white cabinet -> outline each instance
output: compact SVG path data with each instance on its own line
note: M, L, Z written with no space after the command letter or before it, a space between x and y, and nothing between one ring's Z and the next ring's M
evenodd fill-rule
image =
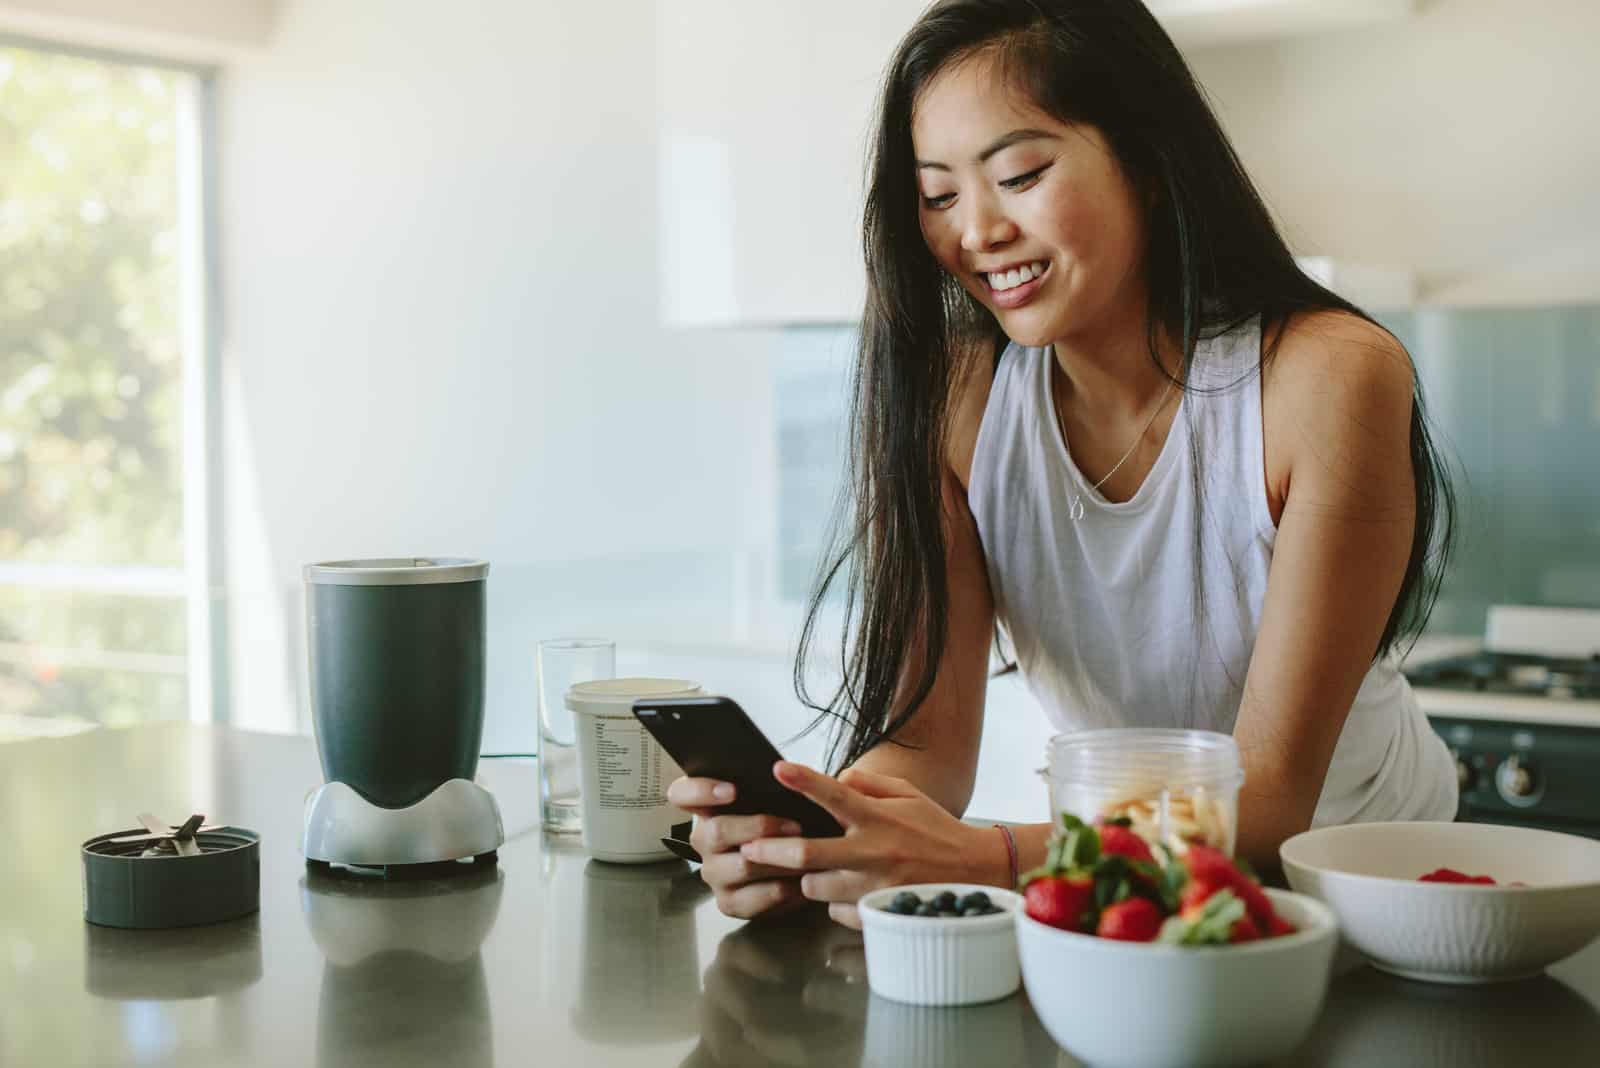
M925 0L808 0L804 3L775 3L768 0L656 0L659 239L657 250L663 323L678 326L838 323L858 319L865 298L859 219L871 121L879 79L894 46L925 5ZM1176 37L1207 43L1325 27L1404 14L1415 0L1151 0Z

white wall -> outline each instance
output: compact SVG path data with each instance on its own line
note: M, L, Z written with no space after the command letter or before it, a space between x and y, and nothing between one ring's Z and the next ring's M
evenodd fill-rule
M299 566L317 559L420 553L479 555L491 560L487 750L523 749L533 744L533 642L558 633L598 632L619 638L618 671L682 674L739 697L776 739L787 739L810 719L790 692L792 614L773 605L776 524L775 331L668 330L657 325L660 308L655 3L644 0L603 7L493 0L447 20L429 0L308 0L283 5L270 49L229 67L221 85L221 198L225 299L233 714L248 727L305 728L288 681L304 673ZM975 812L1026 819L1043 810L1043 789L1019 772L1038 765L1045 721L1019 686L997 686ZM788 748L799 759L820 759L820 733Z
M1423 301L1549 303L1600 299L1600 6L1589 0L1431 0L1413 18L1376 27L1243 46L1192 50L1189 56L1245 162L1284 224L1297 252L1405 267L1418 272Z
M703 633L713 630L738 586L761 583L761 554L774 540L769 334L666 332L658 327L652 5L474 4L471 16L444 19L428 0L325 0L282 5L272 48L228 68L220 92L225 351L231 385L234 626L241 633L233 684L246 723L280 717L281 695L257 699L303 657L297 641L299 566L315 559L418 554L479 555L491 561L491 741L509 741L501 721L531 707L532 669L509 671L535 638L580 625L629 634L657 633L680 602ZM635 606L610 578L623 573L644 587ZM583 602L591 582L604 610Z

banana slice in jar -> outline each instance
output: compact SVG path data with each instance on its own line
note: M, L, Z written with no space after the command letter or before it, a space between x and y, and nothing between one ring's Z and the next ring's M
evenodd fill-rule
M1127 819L1131 830L1153 845L1163 842L1181 856L1190 843L1198 843L1224 850L1229 848L1231 818L1224 805L1202 787L1187 794L1167 795L1165 819L1166 825L1163 829L1160 796L1120 798L1101 807L1099 820Z

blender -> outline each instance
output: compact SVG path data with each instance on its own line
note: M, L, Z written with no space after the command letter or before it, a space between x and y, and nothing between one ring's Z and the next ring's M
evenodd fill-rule
M302 851L309 865L335 865L394 874L408 867L467 861L493 863L505 834L495 797L474 781L483 727L487 563L481 560L433 557L333 561L305 566L312 716L325 783L306 798Z

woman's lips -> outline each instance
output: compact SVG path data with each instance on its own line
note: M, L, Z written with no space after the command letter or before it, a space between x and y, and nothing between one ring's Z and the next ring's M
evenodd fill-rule
M1043 274L1015 287L1005 290L995 290L989 283L988 274L979 274L981 279L990 296L991 301L998 307L1009 309L1018 307L1028 302L1049 278L1054 265L1047 264Z

